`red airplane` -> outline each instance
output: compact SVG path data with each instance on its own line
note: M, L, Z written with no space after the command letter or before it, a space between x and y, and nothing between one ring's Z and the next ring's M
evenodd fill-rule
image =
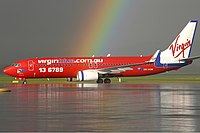
M176 70L187 65L191 64L194 59L200 58L200 56L190 57L191 50L198 22L197 20L193 20L189 22L181 32L169 46L166 50L162 51L158 50L153 54L149 56L138 56L116 57L109 57L111 56L103 57L68 57L46 58L30 58L25 60L21 60L14 63L10 66L4 69L3 72L8 75L15 77L16 80L23 80L23 84L27 83L26 79L31 78L71 78L69 79L75 78L79 81L96 80L97 83L111 83L110 78L117 77L122 77L143 76L156 74L161 73L172 70Z

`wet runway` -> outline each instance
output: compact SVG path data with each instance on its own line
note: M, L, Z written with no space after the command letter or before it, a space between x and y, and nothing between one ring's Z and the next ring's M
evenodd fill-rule
M187 132L196 131L200 131L200 84L156 84L158 85L150 84L112 84L108 85L86 84L35 84L30 85L12 84L8 84L6 85L0 85L0 87L5 87L11 90L13 92L0 93L0 131L114 131L112 132L119 131L159 131L174 132L183 131Z

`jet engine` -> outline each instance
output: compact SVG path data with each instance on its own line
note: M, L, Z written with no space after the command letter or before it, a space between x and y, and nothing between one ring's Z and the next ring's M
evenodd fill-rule
M95 70L82 70L84 71L79 71L77 74L77 80L82 81L93 80L97 80L99 77L99 75L97 71Z

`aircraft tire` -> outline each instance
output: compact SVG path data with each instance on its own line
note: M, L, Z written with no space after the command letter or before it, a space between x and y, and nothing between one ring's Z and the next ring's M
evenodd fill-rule
M98 83L103 83L103 78L102 80L101 78L96 81Z
M27 84L27 81L26 80L21 83L23 84Z
M110 84L111 82L112 81L108 78L104 79L104 81L105 84Z

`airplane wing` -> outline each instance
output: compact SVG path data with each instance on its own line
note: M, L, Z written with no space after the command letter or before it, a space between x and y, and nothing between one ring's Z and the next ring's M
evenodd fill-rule
M111 74L123 72L129 70L133 70L133 68L131 67L144 65L146 64L150 64L154 63L160 51L161 50L157 50L156 52L149 61L139 63L124 65L112 67L99 69L97 71L101 74L109 74L107 73Z
M112 67L99 69L97 71L101 74L107 74L107 73L111 74L123 72L129 70L133 70L132 66L133 67L136 66L140 66L145 64L149 64L153 62L142 62L144 63L140 63L125 65Z
M191 61L197 59L199 59L200 57L200 56L195 56L193 57L185 58L178 60L181 61Z

